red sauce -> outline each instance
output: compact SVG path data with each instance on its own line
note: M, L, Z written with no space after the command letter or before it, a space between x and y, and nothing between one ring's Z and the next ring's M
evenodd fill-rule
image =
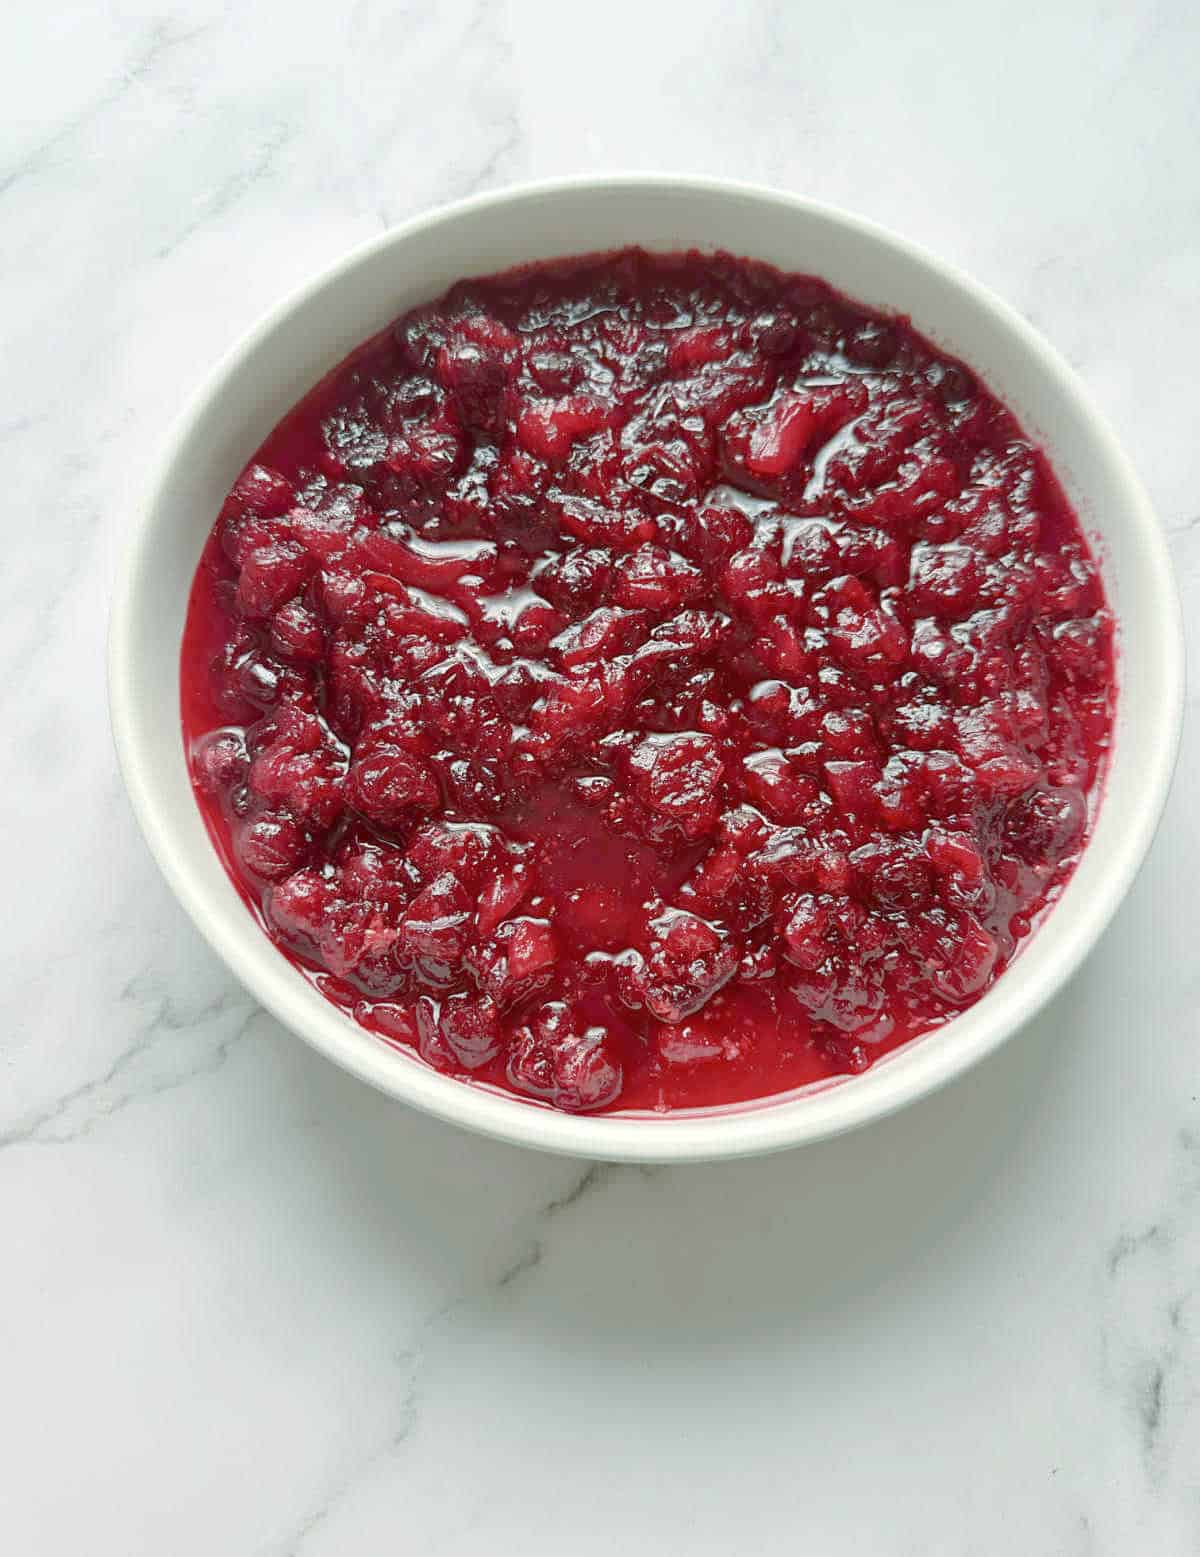
M819 281L728 257L627 251L464 282L358 349L287 414L231 489L193 583L182 653L184 732L201 806L222 859L273 941L360 1023L445 1070L569 1109L664 1109L734 1103L854 1070L977 1001L1060 892L1084 845L1113 724L1112 628L1093 557L1046 459L975 376L898 320L862 309Z

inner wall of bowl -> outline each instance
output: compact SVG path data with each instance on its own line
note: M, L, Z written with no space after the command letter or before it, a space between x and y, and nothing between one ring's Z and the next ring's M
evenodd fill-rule
M821 277L866 304L908 314L918 328L979 371L1048 451L1086 525L1100 537L1106 587L1122 622L1116 754L1095 835L1063 900L1020 959L1018 978L1002 979L971 1011L857 1079L791 1101L746 1111L746 1126L774 1116L782 1136L821 1135L887 1109L906 1075L913 1085L944 1062L946 1044L961 1051L951 1071L988 1048L1038 1003L1074 939L1087 941L1089 898L1106 895L1113 856L1136 847L1129 831L1140 810L1137 752L1162 741L1162 719L1153 702L1165 668L1161 637L1148 619L1162 590L1155 553L1138 540L1152 519L1122 459L1080 406L1057 361L982 297L932 267L924 256L854 220L757 193L697 186L619 184L537 190L472 205L384 238L278 309L218 370L155 495L132 579L130 653L137 760L128 776L161 864L205 934L275 1012L352 1070L437 1112L485 1130L566 1150L596 1149L600 1138L618 1154L642 1155L647 1124L615 1118L569 1119L464 1086L368 1036L327 1002L253 924L209 842L193 799L180 738L178 654L187 594L205 537L235 475L279 418L311 384L362 340L414 305L438 295L457 279L531 261L637 243L656 248L720 248ZM652 1122L654 1131L695 1132L704 1123L696 1118Z

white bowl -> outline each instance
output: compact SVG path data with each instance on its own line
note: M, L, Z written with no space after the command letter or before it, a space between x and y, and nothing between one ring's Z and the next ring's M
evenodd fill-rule
M110 707L122 770L145 836L166 878L204 936L259 1001L314 1048L388 1094L460 1125L525 1146L613 1160L682 1161L760 1153L834 1135L890 1113L959 1075L1016 1031L1072 974L1111 918L1144 858L1165 800L1177 748L1183 694L1183 648L1179 610L1164 539L1145 494L1117 443L1066 363L1014 310L963 274L872 223L804 199L738 184L657 175L558 180L481 196L416 219L355 250L282 303L221 361L181 418L138 518L114 599L110 648ZM1047 451L1096 546L1118 625L1119 700L1114 752L1095 832L1063 897L1014 965L978 1003L944 1027L900 1049L863 1075L754 1104L656 1117L572 1116L450 1078L366 1032L324 999L266 937L236 892L209 840L193 797L182 746L178 662L185 603L204 540L232 480L278 419L330 366L398 315L460 279L530 261L633 244L654 248L720 248L825 278L857 301L908 315L919 330L977 370Z

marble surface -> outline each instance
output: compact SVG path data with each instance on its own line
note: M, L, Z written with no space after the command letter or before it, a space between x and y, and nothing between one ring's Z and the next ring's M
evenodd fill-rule
M201 943L156 876L124 801L108 738L101 662L107 598L130 503L175 413L205 368L276 297L348 247L428 204L532 175L621 167L669 167L765 180L853 206L935 247L1005 293L1072 358L1127 443L1169 528L1195 651L1200 625L1200 498L1196 498L1195 364L1200 347L1200 217L1195 178L1199 12L1193 4L832 6L615 0L587 11L538 0L349 5L19 4L9 10L0 170L5 285L0 430L10 537L0 581L3 831L10 899L0 946L0 1326L0 1543L8 1554L609 1553L1179 1555L1200 1550L1200 975L1187 911L1200 865L1195 806L1200 743L1191 721L1172 803L1151 860L1099 951L1041 1020L955 1088L866 1134L761 1162L648 1172L542 1158L472 1139L385 1101L314 1056L255 1008Z

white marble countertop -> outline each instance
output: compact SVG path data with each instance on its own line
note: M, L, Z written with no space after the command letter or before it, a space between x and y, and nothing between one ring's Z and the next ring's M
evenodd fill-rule
M1200 347L1200 210L1196 198L1198 12L1192 3L1008 7L610 2L585 14L545 0L352 5L46 6L21 0L8 26L0 175L6 300L0 446L9 497L0 632L4 841L10 897L0 953L0 1327L0 1547L12 1557L377 1553L918 1554L1190 1555L1200 1549L1200 965L1186 907L1200 872L1195 721L1158 846L1116 923L1068 992L1006 1051L948 1092L867 1134L765 1161L648 1173L538 1157L473 1139L388 1103L313 1055L256 1008L207 951L156 875L122 796L108 737L101 661L108 591L132 493L201 372L276 297L351 245L430 203L528 176L617 167L668 167L769 181L855 207L942 251L1011 298L1073 359L1126 442L1169 528L1192 632L1200 628L1200 549L1195 376Z

